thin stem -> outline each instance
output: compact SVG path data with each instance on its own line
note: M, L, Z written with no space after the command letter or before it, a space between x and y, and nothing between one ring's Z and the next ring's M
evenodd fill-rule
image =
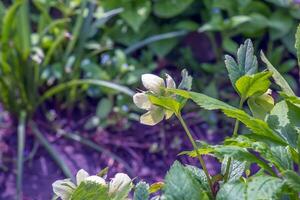
M229 173L232 160L231 157L229 157L227 163L225 172L224 177L224 182L227 182L229 177ZM239 120L236 119L234 128L233 132L232 136L233 134L233 137L235 137L239 134L237 134L239 127ZM243 105L245 101L243 97L242 99L241 97L239 105L239 109L242 109Z
M22 191L23 173L24 153L25 141L25 134L26 116L26 112L22 111L21 112L19 117L18 132L18 150L17 169L17 199L20 200L22 199Z
M194 139L193 138L193 137L187 126L180 113L178 114L176 114L176 115L184 129L195 151L196 151L197 157L199 160L205 174L208 181L208 183L212 192L213 195L213 191L212 182L208 172L207 168L203 159L201 155L199 154L197 146Z
M239 134L237 133L239 128L239 123L240 123L238 119L237 121L236 119L234 128L233 133L233 137L235 137ZM245 101L242 97L239 104L239 109L241 109L242 108Z

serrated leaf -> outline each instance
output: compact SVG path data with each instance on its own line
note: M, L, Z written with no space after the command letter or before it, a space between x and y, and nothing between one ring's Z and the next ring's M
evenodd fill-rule
M195 200L204 199L202 200L208 199L208 197L206 193L203 189L200 184L189 172L186 168L177 161L175 161L171 168L168 172L165 178L164 196L169 200Z
M194 1L192 0L183 0L185 1L179 0L171 0L173 1L165 0L158 0L160 1L156 1L154 5L154 10L153 8L155 15L156 15L162 18L170 18L175 16L181 13L186 9L187 9L189 5Z
M229 74L229 77L233 86L235 87L235 84L237 80L241 77L245 75L251 75L256 73L257 71L257 59L254 53L253 45L250 39L247 39L239 48L237 54L237 61L232 57L228 55L225 56L225 64Z
M231 160L231 162L228 175L228 182L233 181L235 181L239 179L243 174L245 170L246 162L243 162L235 160ZM222 162L221 171L222 174L225 175L228 162L229 157L227 156L226 155Z
M231 117L237 119L247 126L252 132L258 135L263 136L271 140L279 143L283 145L286 144L286 141L282 138L275 132L271 129L267 123L262 120L255 118L252 117L242 110L237 109L233 110L227 110L223 110L223 112L229 117Z
M283 175L285 179L285 180L290 187L294 190L298 192L300 192L300 177L296 172L289 170L285 172L284 171Z
M235 86L241 98L245 100L252 96L257 95L261 95L266 92L269 87L271 83L269 79L272 75L272 73L270 72L262 72L260 73L255 74L251 75L245 75L241 77L236 81Z
M107 186L105 186L92 182L82 182L76 189L73 193L71 199L72 200L81 200L85 199L102 200L108 200L109 198L108 194L108 190Z
M140 181L142 182L139 182L136 186L134 194L134 198L132 199L137 200L148 200L149 198L149 184L146 183L146 182Z
M284 185L284 183L281 179L269 176L258 176L251 178L246 182L242 181L230 182L223 185L219 191L217 195L216 200L234 200L249 199L253 200L272 199L276 199L278 193L280 192Z
M162 107L173 112L178 113L180 112L181 106L180 102L177 101L171 97L157 97L152 95L148 95L148 97L152 104Z
M245 148L237 146L217 145L213 146L210 146L211 152L210 150L211 155L221 159L228 156L237 161L242 162L256 163L258 165L262 168L270 173L274 174L274 173L271 167L263 161L261 160L253 154L248 151L247 148ZM184 153L188 154L191 157L196 157L197 155L195 150L192 151L186 152ZM198 153L202 151L202 148L198 148L200 149L197 149Z
M190 173L202 186L204 188L208 191L210 190L209 187L205 173L203 170L191 165L188 165L185 167Z
M281 101L275 105L267 119L267 123L291 146L294 148L297 148L297 144L298 134L299 134L296 128L300 126L299 121L300 123L300 108L290 103L285 101Z
M271 71L273 73L272 76L274 79L276 83L276 84L280 86L283 92L290 96L295 96L295 94L287 82L282 76L276 69L269 61L266 57L262 51L261 52L261 58L262 60L266 65L269 71Z
M223 109L237 109L225 103L219 100L208 96L200 93L193 92L189 92L190 96L191 99L197 104L201 107L208 110Z

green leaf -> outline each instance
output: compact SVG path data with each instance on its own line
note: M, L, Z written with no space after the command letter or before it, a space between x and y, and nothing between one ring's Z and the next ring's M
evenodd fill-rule
M295 96L295 94L287 82L282 76L276 69L269 61L266 57L262 51L261 52L261 58L263 62L267 65L268 70L272 72L273 73L272 76L274 79L276 83L276 84L280 86L283 92L290 96Z
M253 133L259 135L259 136L263 136L273 141L283 145L286 145L286 141L282 138L273 130L270 127L267 123L262 120L255 118L252 117L242 110L237 109L233 110L226 109L228 110L223 110L223 112L229 117L231 117L237 119L247 126Z
M145 0L137 0L139 1L133 0L107 0L103 2L105 8L112 9L122 7L124 8L124 10L121 14L121 16L130 26L135 32L139 31L140 27L145 21L148 17L150 13L151 9L151 1Z
M111 111L113 106L112 101L106 98L105 98L100 101L99 102L96 109L96 113L97 117L100 117L98 118L103 119L107 117Z
M142 181L137 184L135 189L134 196L133 200L148 200L149 198L149 185L146 183Z
M241 162L255 163L265 170L269 172L270 174L275 175L275 174L270 166L263 161L261 160L253 154L248 151L247 148L237 146L227 145L214 145L216 146L211 146L197 149L199 155L200 154L209 154L213 156L215 156L220 159L222 159L225 157L230 157L235 160ZM185 152L182 153L189 155L191 157L196 157L197 155L195 150L191 151Z
M71 200L81 200L85 199L102 200L108 200L109 198L108 194L108 190L107 186L105 186L92 182L88 181L90 182L82 182L76 189L72 195Z
M200 184L190 173L186 168L177 161L175 161L171 168L168 172L165 178L165 181L164 194L167 200L195 200L204 199L202 200L208 199L208 197L206 193L203 189Z
M202 188L205 188L206 191L209 191L210 190L206 175L205 176L205 172L203 170L191 165L186 165L186 167L185 167L196 180L201 184Z
M297 28L296 34L295 37L296 38L295 47L297 51L298 65L300 68L300 23Z
M254 53L253 45L250 39L247 39L239 48L237 54L237 61L232 57L228 55L225 56L225 64L229 74L229 77L233 86L235 87L235 84L237 80L241 77L245 75L251 75L256 73L257 69L257 59Z
M285 179L285 180L290 187L297 192L300 192L300 177L296 172L289 170L285 172L284 171L283 175Z
M235 85L238 92L241 98L245 100L252 96L257 95L261 95L266 92L269 87L271 83L269 79L272 75L272 73L270 72L263 72L252 75L245 75L241 77L236 81Z
M200 93L193 92L189 92L190 96L191 99L197 104L201 107L208 110L223 109L237 109L225 103L219 100L208 96Z
M179 113L181 109L181 107L180 103L173 98L171 97L157 97L152 95L148 95L148 97L152 104L162 107L168 110L172 111L176 113Z
M235 160L231 160L231 162L228 177L228 182L233 181L235 181L239 179L243 174L245 170L246 164L246 162L243 162ZM221 171L223 175L225 175L228 162L229 157L227 156L226 155L222 162Z
M181 13L188 8L193 1L194 0L183 0L185 1L179 0L171 0L173 1L165 0L158 0L160 1L155 1L154 7L153 11L154 10L155 15L156 15L162 18L170 18L180 14Z
M274 100L272 96L267 92L262 95L250 97L247 102L250 109L254 117L257 118L264 120L265 116L271 111L274 106Z
M285 101L281 101L275 105L267 119L267 122L272 129L276 131L288 144L294 148L297 148L297 144L298 134L299 134L296 128L300 128L300 108L290 103Z
M242 181L230 182L223 185L219 191L217 195L216 200L234 200L249 199L253 200L272 199L276 199L278 193L280 192L284 185L284 183L281 179L273 177L267 176L257 176L252 178L251 178L246 182Z

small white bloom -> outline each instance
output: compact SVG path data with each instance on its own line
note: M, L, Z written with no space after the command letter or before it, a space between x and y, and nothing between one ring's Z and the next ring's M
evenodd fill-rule
M169 119L173 114L173 112L157 106L153 105L149 99L147 94L144 92L140 93L136 93L133 97L133 100L137 107L148 111L140 117L140 123L153 126L163 120L163 118ZM142 82L144 86L144 87L149 90L146 92L150 92L156 95L167 95L164 91L164 87L171 88L176 88L176 86L175 82L171 76L167 74L166 75L166 81L165 81L161 78L155 75L151 74L143 74L142 77Z
M89 181L102 185L106 185L105 180L102 178L98 176L90 176L85 170L81 169L77 172L76 177L76 186L70 179L58 180L56 181L52 184L53 192L59 197L63 200L70 200L72 194L76 189L82 182Z
M142 82L145 88L157 94L159 94L162 89L163 88L165 87L165 83L163 79L158 76L151 74L143 74L141 78L142 80Z
M96 183L100 185L104 185L105 187L106 183L105 180L102 178L98 176L95 175L87 177L84 181L86 182L90 182L88 181Z
M131 181L130 177L126 174L122 173L117 173L114 178L110 181L109 188L109 194L113 194L119 192L121 192L127 189L129 185L130 187Z
M76 185L69 179L66 179L62 180L58 180L56 181L52 184L53 190L54 193L63 200L69 200L72 194L76 188Z

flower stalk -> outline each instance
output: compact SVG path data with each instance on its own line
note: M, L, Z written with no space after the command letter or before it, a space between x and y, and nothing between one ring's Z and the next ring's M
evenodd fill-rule
M211 190L212 194L214 194L213 191L213 187L211 179L206 166L204 161L201 155L199 154L197 146L193 137L187 126L180 113L176 113L176 117L178 118L186 133L195 151L196 151L197 157L206 176L209 186Z

